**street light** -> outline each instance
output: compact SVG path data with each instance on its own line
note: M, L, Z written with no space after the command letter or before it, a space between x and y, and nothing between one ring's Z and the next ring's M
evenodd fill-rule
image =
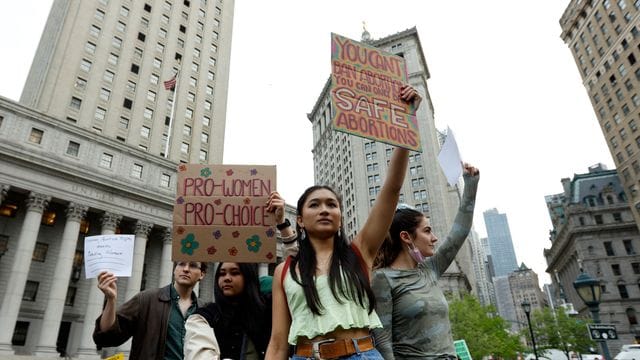
M593 278L581 269L581 272L573 283L573 285L579 296L592 313L593 322L596 324L600 324L599 312L599 308L601 293L600 281ZM606 340L599 340L605 360L611 360L611 358Z
M535 359L538 360L538 356L536 346L535 339L531 323L530 316L531 308L531 304L527 301L525 299L525 301L521 303L522 308L526 315L528 325L531 337Z

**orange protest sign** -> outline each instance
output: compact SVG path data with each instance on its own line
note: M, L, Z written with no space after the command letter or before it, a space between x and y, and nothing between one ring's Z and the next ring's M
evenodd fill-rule
M377 48L332 33L332 73L331 98L335 111L333 122L334 129L348 133L416 151L421 151L421 145L414 105L403 102L399 96L401 87L407 82L406 64L403 58L383 51Z
M276 235L274 214L266 211L266 205L270 191L276 190L276 166L180 164L178 168L177 193L173 216L173 241L172 260L215 262L220 261L247 262L274 262L276 258Z

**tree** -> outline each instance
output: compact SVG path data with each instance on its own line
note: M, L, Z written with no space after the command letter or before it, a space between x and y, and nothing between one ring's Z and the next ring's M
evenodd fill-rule
M480 359L484 356L492 354L496 357L505 358L516 358L516 354L522 351L523 347L517 335L513 335L508 332L509 326L507 322L499 316L493 306L482 306L476 298L470 295L466 295L460 300L452 300L449 304L449 313L452 329L454 339L464 339L466 342L473 359Z
M561 349L569 358L569 351L575 351L581 353L589 353L589 348L596 347L596 343L589 338L587 330L587 322L582 319L569 316L566 312L564 308L558 308L555 312L549 308L544 308L541 310L536 310L531 313L532 317L531 322L538 349L542 350L549 349ZM523 334L530 340L530 336L528 331L523 331Z

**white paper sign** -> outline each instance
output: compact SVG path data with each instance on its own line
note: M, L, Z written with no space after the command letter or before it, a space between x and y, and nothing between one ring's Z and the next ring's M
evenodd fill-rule
M456 141L452 131L448 126L447 131L447 136L438 156L438 160L450 186L457 184L459 179L463 172L462 162Z
M112 273L118 277L130 277L132 272L133 255L135 235L126 235L114 234L112 235L101 235L85 237L84 250L85 273L87 279L96 278L99 273L103 271L107 271Z

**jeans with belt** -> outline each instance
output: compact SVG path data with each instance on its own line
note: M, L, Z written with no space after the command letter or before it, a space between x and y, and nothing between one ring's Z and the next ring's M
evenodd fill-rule
M367 351L356 353L348 356L340 357L339 360L384 360L381 354L375 349L372 349ZM304 357L295 355L291 357L291 360L314 360L314 357Z

